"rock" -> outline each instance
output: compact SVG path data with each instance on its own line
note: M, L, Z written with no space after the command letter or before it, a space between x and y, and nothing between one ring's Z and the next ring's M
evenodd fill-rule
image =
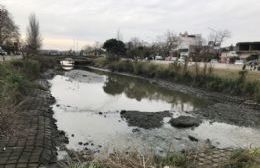
M175 137L176 140L182 140L182 138L180 137Z
M133 133L138 132L140 132L140 129L136 128L132 130Z
M94 146L94 143L91 143L91 146Z
M71 137L74 137L76 135L72 134Z
M81 142L77 143L82 146L84 144Z
M126 110L123 110L119 113L121 114L125 114L126 112Z
M196 142L200 141L196 138L190 135L188 137L191 141Z
M88 146L90 144L88 143L84 143L84 146Z
M58 105L57 103L56 107L60 107L59 103Z
M188 116L181 116L177 118L174 118L169 121L170 123L173 127L182 128L192 127L196 126L196 127L200 125L201 121L200 119Z
M171 113L169 111L155 112L148 112L132 111L128 111L122 110L120 114L122 119L126 119L127 122L129 126L139 127L141 128L148 129L152 129L161 127L163 124L163 119L166 117L171 117Z
M102 145L98 145L99 148L102 148Z
M59 132L59 136L65 136L66 135L65 131L61 130L57 131Z
M103 115L103 113L101 112L97 113L100 115Z

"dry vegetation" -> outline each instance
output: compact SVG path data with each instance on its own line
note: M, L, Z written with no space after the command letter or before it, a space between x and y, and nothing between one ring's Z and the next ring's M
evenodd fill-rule
M192 159L191 158L192 153L188 152L184 153L174 152L176 153L170 153L164 157L153 155L155 154L149 154L143 155L137 152L128 153L124 152L116 152L112 154L107 158L102 160L83 162L78 161L74 162L68 162L61 164L62 167L71 168L198 168L196 160ZM227 158L227 161L219 163L219 168L258 168L260 164L260 149L240 149L234 150L230 158Z
M131 73L151 78L157 78L161 79L189 85L193 87L203 88L203 89L211 91L220 92L227 94L246 97L260 102L260 82L258 79L258 73L243 71L232 72L226 71L216 70L211 67L207 67L207 64L202 69L196 64L190 67L186 64L183 65L176 63L165 65L143 62L119 61L114 61L112 62L104 58L100 58L95 60L95 66L107 68L113 71Z

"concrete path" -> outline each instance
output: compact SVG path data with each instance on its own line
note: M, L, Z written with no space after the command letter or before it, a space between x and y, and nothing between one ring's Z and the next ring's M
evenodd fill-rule
M39 167L43 165L45 166L52 163L56 163L56 148L57 144L55 140L58 136L57 129L55 122L53 118L53 112L50 106L55 100L48 91L38 90L32 90L27 98L19 104L18 109L13 116L13 120L11 125L14 131L14 135L10 137L0 137L0 168L35 168Z
M225 166L230 160L230 158L232 154L233 149L220 149L217 148L213 149L207 149L201 150L196 153L192 154L190 158L188 158L192 161L190 162L193 163L194 167L203 168L216 168L225 167Z
M2 60L8 61L13 60L22 59L22 56L20 55L15 55L13 56L3 56L5 57L1 56L0 57L0 62L4 61Z

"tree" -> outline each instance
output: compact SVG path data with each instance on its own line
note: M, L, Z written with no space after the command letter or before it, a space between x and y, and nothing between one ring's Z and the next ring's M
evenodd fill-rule
M106 49L108 54L109 58L116 59L120 57L120 56L124 56L126 53L126 49L125 45L122 41L115 39L110 39L108 40L104 43L103 48Z
M11 43L9 42L12 41L19 41L19 35L20 37L19 30L19 29L17 25L16 26L10 14L7 9L0 5L0 46L6 45ZM7 46L8 49L11 46Z
M28 54L33 54L33 55L37 54L42 45L42 41L40 33L40 29L39 22L36 17L35 14L31 14L29 17L29 26L27 28L27 40L26 38Z
M170 55L171 50L175 49L178 46L179 42L178 36L176 36L173 32L167 31L166 33L161 36L158 36L157 38L157 42L153 43L152 47L156 53L156 54L161 55L165 57Z
M231 37L231 33L230 31L225 29L226 30L215 30L210 28L211 30L211 32L209 36L209 41L210 45L214 47L219 47L217 48L221 47L222 44L226 39Z
M126 57L127 56L129 58L134 58L138 57L141 58L149 57L151 52L150 51L149 46L148 48L148 43L144 42L145 41L140 40L136 37L133 38L132 37L130 41L126 43L127 51Z

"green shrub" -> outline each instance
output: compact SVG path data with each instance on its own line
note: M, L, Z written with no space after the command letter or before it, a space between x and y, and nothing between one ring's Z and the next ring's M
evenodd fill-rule
M25 76L32 80L38 78L38 77L40 73L41 68L41 64L38 61L34 60L13 60L15 61L11 61L8 63L11 67L9 68L12 68L16 70Z
M43 72L49 69L53 69L57 67L58 64L59 66L59 63L57 59L55 58L50 57L38 56L39 57L35 57L34 60L40 63L40 71Z
M25 94L27 88L31 86L30 82L20 73L11 69L10 70L10 66L2 65L0 69L2 70L4 69L5 73L3 77L3 70L0 77L1 81L0 90L1 88L0 95L1 106L7 104L14 104L21 100L23 95Z
M165 79L169 78L169 68L164 66L156 66L158 67L154 69L156 70L155 73L155 77L158 78Z
M104 57L100 57L94 60L94 65L98 67L104 67L108 65L110 63L109 60Z
M15 104L21 100L24 95L25 95L27 90L32 87L34 87L31 81L32 80L36 79L39 75L40 71L40 65L38 61L32 60L15 60L13 61L7 62L3 64L0 64L0 98L1 106L5 105L6 104Z
M156 76L157 68L157 66L155 64L151 63L144 65L144 71L146 72L146 76L152 78Z
M133 69L133 73L136 75L143 75L143 69L144 63L140 62L138 62L134 64Z
M257 82L249 82L245 83L244 87L244 91L243 92L248 96L252 95L257 94L258 90L258 87L259 83Z

